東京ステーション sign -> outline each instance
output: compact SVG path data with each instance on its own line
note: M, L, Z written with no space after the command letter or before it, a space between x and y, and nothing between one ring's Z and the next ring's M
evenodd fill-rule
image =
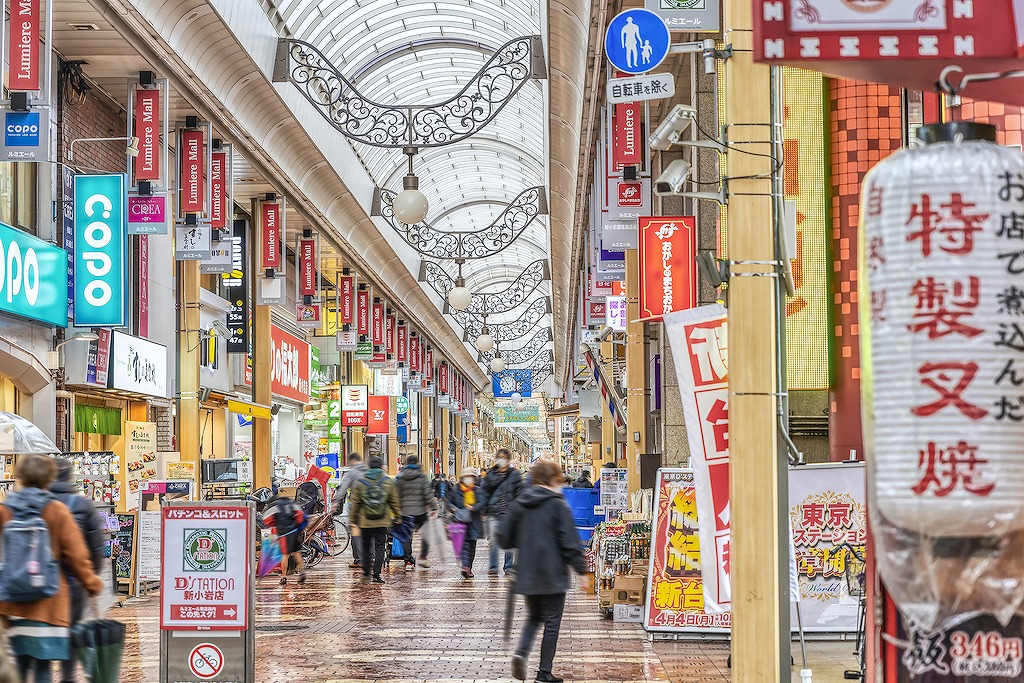
M0 271L0 311L62 327L67 327L67 289L68 275L66 251L0 222L0 263L4 266Z
M76 175L74 181L74 319L77 326L108 327L122 327L126 322L127 280L127 194L126 179L123 174L106 174L102 175Z

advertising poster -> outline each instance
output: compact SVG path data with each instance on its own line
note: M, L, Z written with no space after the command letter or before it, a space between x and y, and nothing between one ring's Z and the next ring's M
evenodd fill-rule
M369 393L368 385L346 385L341 387L340 395L341 423L341 427L368 427Z
M651 558L643 626L647 631L674 632L728 633L731 627L731 616L730 612L712 613L705 609L701 556L702 540L699 533L699 518L695 487L695 472L690 469L659 469L655 492L654 512L655 516L652 526Z
M729 612L731 603L729 572L730 536L729 489L728 355L726 309L716 304L665 315L665 325L677 374L697 491L696 501L701 519L700 541L704 552L713 556L714 560L705 563L703 576L706 606L709 612Z
M144 481L157 478L157 432L155 423L127 421L125 425L125 470L127 497L126 508L130 510L138 509L141 489Z
M624 468L601 468L600 473L600 505L607 518L614 518L629 508L628 474L628 470Z
M863 556L866 540L866 503L865 470L863 463L833 463L820 465L808 465L791 468L789 472L789 496L790 518L796 557L803 623L806 631L855 632L858 627L858 598L850 597L844 573L852 553L840 545L847 543Z

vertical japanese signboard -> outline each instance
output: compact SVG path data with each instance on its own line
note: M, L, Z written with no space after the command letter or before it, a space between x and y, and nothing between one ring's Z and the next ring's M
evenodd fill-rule
M659 321L665 314L694 307L697 299L696 250L696 228L694 216L679 217L640 217L639 222L639 283L639 316L641 320Z
M370 300L369 291L362 285L360 285L356 295L356 305L357 331L360 336L368 336L370 333Z
M641 166L643 162L643 154L644 149L642 124L643 112L643 104L639 102L629 102L615 105L611 123L612 129L611 163L609 171L616 174L621 173L624 166Z
M659 469L655 490L654 517L652 525L651 556L644 615L644 629L654 632L684 632L727 633L731 627L731 612L713 613L705 609L701 554L702 548L694 471L689 469Z
M407 363L408 351L408 328L402 320L398 322L396 334L396 342L397 346L396 355L397 361L401 364Z
M627 323L627 317L626 296L607 296L605 300L606 325L614 331L625 331Z
M725 307L716 304L673 313L665 317L665 325L677 373L696 489L696 504L700 520L700 544L703 554L702 576L706 610L715 613L729 611L731 603L729 569L730 550L728 416L727 317Z
M341 422L343 427L364 427L368 425L369 396L369 389L367 385L346 385L341 387L340 393L341 399Z
M372 307L371 330L371 340L376 350L384 345L384 304L378 299L374 299Z
M281 204L276 202L264 202L261 208L260 235L260 269L281 269L283 261L282 248Z
M138 147L139 153L134 162L135 170L135 177L137 181L160 181L160 139L161 131L160 108L160 91L156 89L139 89L135 90L135 134L138 139Z
M413 373L417 373L421 372L421 341L417 333L413 331L410 336L409 344L410 362L410 371Z
M10 91L34 91L40 89L42 61L40 55L43 0L13 0L10 7L9 26L10 33L9 42L9 69L7 86Z
M182 130L181 135L180 171L181 185L180 211L184 213L201 213L205 210L204 143L204 135L202 131Z
M227 315L227 325L230 331L227 343L227 353L247 353L249 349L248 345L249 329L249 293L247 283L247 255L246 242L248 225L245 220L234 220L231 241L231 254L232 264L230 273L221 276L229 303Z
M127 183L124 174L89 175L79 174L74 180L75 237L74 244L74 321L79 327L123 327L126 323L128 291L127 266Z
M303 404L308 403L310 394L311 361L309 343L273 325L271 329L272 359L271 378L272 394L291 399Z

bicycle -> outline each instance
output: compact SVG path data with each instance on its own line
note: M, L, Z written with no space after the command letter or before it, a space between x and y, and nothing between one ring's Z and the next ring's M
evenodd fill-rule
M856 648L853 654L859 658L860 669L845 669L843 676L845 680L866 680L866 564L864 556L848 543L839 544L836 549L845 549L848 554L845 564L844 575L850 597L858 598L858 622Z
M337 557L346 551L349 547L351 543L351 531L345 518L341 513L333 514L333 524L323 530L324 537L327 543L328 553L331 557Z

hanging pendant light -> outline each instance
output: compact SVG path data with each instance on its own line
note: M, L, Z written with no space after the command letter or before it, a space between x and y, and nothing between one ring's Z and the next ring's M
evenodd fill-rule
M492 336L491 336L489 328L485 324L481 330L481 334L477 339L475 343L476 348L482 353L489 353L494 347L495 342Z
M396 195L392 204L395 216L400 221L408 225L419 223L424 220L429 207L427 198L418 188L418 178L413 171L413 158L417 150L413 147L406 147L403 151L408 157L408 173L403 179L403 190Z
M494 356L491 360L489 366L493 374L494 373L500 373L506 368L506 364L500 354L497 341L494 345Z
M458 266L458 275L455 281L455 285L448 293L447 299L450 307L455 310L462 311L468 309L472 304L472 293L465 285L465 280L462 274L462 266L465 259L457 259L456 262Z

